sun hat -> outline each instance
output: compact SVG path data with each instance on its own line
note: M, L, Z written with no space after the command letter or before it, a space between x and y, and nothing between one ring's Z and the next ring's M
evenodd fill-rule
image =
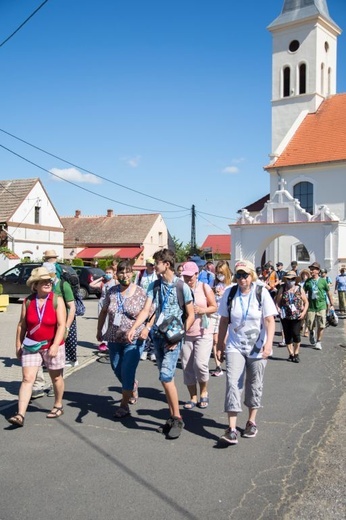
M246 273L250 274L253 272L255 272L255 268L253 264L249 261L245 260L240 260L242 261L238 261L235 265L235 272L242 271L243 271Z
M55 250L48 250L43 253L44 260L45 259L54 258L58 258L58 255Z
M288 271L284 277L283 276L284 280L286 279L289 280L297 278L297 275L295 271Z
M196 263L189 261L191 262L186 262L183 267L182 275L191 276L192 276L200 271Z
M155 261L153 257L150 257L146 259L145 263L148 264L155 265Z
M318 262L314 262L308 267L310 268L314 268L320 270L320 264Z
M33 269L29 278L26 283L26 284L29 288L33 283L45 280L51 280L51 276L47 269L44 267L40 267Z

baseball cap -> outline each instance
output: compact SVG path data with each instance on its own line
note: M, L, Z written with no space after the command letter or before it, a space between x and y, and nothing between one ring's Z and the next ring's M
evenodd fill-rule
M191 276L192 276L200 271L196 263L189 261L191 262L186 262L183 267L182 275Z
M250 274L255 271L255 268L253 264L249 261L245 260L240 260L242 261L238 261L235 265L235 272L242 271L243 271L246 273Z

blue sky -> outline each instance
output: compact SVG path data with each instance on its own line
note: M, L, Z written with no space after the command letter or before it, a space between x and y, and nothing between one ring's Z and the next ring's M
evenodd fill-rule
M263 168L269 161L271 138L271 34L265 29L281 12L284 0L145 0L49 0L16 35L0 48L1 72L1 121L0 128L75 165L51 157L0 132L0 144L38 165L40 169L0 147L0 179L40 177L59 214L67 217L80 208L83 215L102 215L109 208L120 214L161 212L172 235L186 243L191 239L191 205L196 206L196 238L199 246L209 234L228 233L238 210L269 192L269 179ZM42 0L0 0L0 44L41 4ZM346 38L344 32L338 39L338 92L346 92ZM346 0L328 0L330 15L341 28L346 30ZM80 188L59 180L50 171L77 184ZM114 182L103 180L84 172L82 168Z

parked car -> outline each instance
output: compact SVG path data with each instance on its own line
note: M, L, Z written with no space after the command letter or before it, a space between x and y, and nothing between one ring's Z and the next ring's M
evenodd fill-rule
M30 294L30 288L26 286L26 282L30 276L33 269L42 266L42 263L32 263L26 262L17 264L12 268L6 271L0 275L0 282L3 286L3 293L8 294L11 300L17 300L20 298L24 298ZM70 266L65 264L61 264L64 269L75 273L74 269Z
M80 285L80 290L82 299L86 299L91 295L95 295L100 298L101 292L101 288L94 288L89 285L92 281L101 277L105 276L105 272L101 269L97 267L79 266L74 266L74 269L79 277Z

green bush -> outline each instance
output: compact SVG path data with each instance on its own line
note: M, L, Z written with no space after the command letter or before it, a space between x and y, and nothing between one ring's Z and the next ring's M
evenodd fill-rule
M0 284L0 295L4 294L3 293L3 286L4 285Z
M78 266L84 266L84 264L83 260L79 258L76 258L72 260L72 267L73 265Z

